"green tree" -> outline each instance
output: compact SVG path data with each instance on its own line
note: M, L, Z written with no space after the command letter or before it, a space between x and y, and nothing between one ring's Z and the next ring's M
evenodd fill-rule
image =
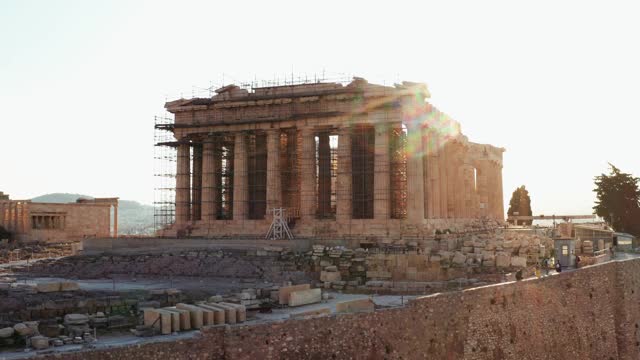
M621 172L618 168L609 163L611 170L609 174L602 174L595 177L595 182L596 188L592 191L596 192L597 199L593 208L596 215L601 217L616 231L630 233L637 236L640 235L640 190L638 185L640 178L635 177L630 174Z
M524 185L522 185L516 189L513 193L511 198L507 215L510 216L532 216L531 204L531 200L529 194ZM517 222L520 224L527 225L532 225L532 220L522 220ZM515 223L515 221L510 221L511 223Z

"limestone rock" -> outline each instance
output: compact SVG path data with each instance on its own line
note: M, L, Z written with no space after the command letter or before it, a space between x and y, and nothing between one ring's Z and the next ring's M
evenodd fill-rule
M79 290L79 284L76 282L66 281L60 283L60 291L75 291Z
M49 339L48 337L40 336L35 336L30 339L31 345L34 349L39 350L47 349L49 346Z
M320 275L320 281L325 282L329 282L340 281L341 279L341 273L339 272L334 272L322 271Z
M375 308L375 304L373 302L369 297L364 299L358 299L347 301L340 302L336 304L336 312L341 313L368 312L373 312Z
M496 253L495 259L497 268L498 267L509 267L511 264L511 259L510 255L504 252L498 252L500 253Z
M58 282L51 282L49 283L38 283L36 286L38 292L42 293L59 292L61 288L61 284Z
M12 336L13 336L14 332L15 332L14 328L10 327L8 327L0 329L0 338L8 338Z
M515 256L511 258L511 265L515 267L526 267L526 257L517 257Z
M456 252L454 255L452 260L453 264L458 265L463 265L466 261L466 256L459 252Z
M82 314L66 314L64 318L64 323L67 325L83 325L88 323L90 318L86 315Z
M289 299L288 306L297 306L310 304L317 303L321 301L321 289L316 288L314 289L295 291L291 292Z
M34 334L36 334L35 333L34 329L28 326L24 323L17 323L19 324L15 324L13 328L18 335L23 336L30 336Z

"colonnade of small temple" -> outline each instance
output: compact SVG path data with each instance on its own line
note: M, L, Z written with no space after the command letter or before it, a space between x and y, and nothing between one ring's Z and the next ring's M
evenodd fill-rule
M30 226L28 206L29 201L8 200L0 200L0 225L6 230L12 232L26 232Z
M355 91L347 92L343 101L337 101L340 91L323 91L311 85L298 93L293 88L284 94L270 88L249 95L235 87L223 89L210 101L179 100L166 105L176 116L173 131L177 141L169 145L177 148L174 230L189 228L195 235L246 234L263 232L270 222L270 209L283 207L296 222L293 232L314 234L303 230L313 227L338 235L352 232L344 227L359 222L377 230L406 225L422 225L436 219L488 219L503 220L502 175L502 149L470 142L460 132L459 124L425 102L416 103L412 98L413 90L397 89L390 96L388 88L376 87L370 90L367 83L365 89L359 88L363 105L344 111L344 103L349 104ZM324 102L321 109L308 106ZM367 105L377 99L376 107Z

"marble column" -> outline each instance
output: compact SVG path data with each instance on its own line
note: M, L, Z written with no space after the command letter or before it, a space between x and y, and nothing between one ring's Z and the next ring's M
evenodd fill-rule
M179 143L177 150L177 160L176 183L176 191L175 200L176 204L175 209L175 222L179 225L183 225L190 219L190 147L189 143Z
M5 217L5 202L1 201L0 202L0 226L5 227L4 221Z
M202 220L210 222L216 219L216 202L217 192L215 191L216 185L216 175L217 173L215 157L215 139L211 137L206 139L203 144L202 176Z
M505 220L504 203L504 195L502 173L502 164L496 164L497 189L497 212L498 220L503 221Z
M203 163L203 147L201 143L198 143L193 145L193 166L192 189L192 215L191 220L196 221L201 220L202 211L202 185Z
M114 224L114 228L113 226L114 232L113 237L116 238L118 237L118 204L117 202L113 205L114 211L114 218L113 222ZM59 219L60 223L60 228L62 228L62 217Z
M390 197L391 192L390 185L390 160L389 137L389 127L387 123L378 122L375 126L374 155L374 219L390 219L391 204Z
M20 231L19 224L20 215L19 210L19 204L16 200L16 202L14 202L13 223L13 228L14 232L18 232Z
M413 151L408 154L407 159L407 219L414 223L422 223L425 217L424 210L424 192L423 151L421 130L419 126L411 124L408 128L408 138L415 143L411 144Z
M421 139L423 150L423 168L424 174L423 178L424 196L424 203L425 207L424 211L426 219L433 218L433 199L432 192L433 194L432 183L432 172L431 167L433 148L431 142L432 137L429 128L425 126L421 128Z
M488 177L488 170L487 166L486 161L480 161L476 168L477 184L477 196L479 207L479 217L485 217L489 216L489 210Z
M440 136L438 140L438 152L439 184L440 213L440 218L448 218L448 189L447 166L447 155L445 150L446 146L448 140L444 136Z
M241 132L235 133L234 154L234 166L233 189L233 220L246 220L248 217L248 165L247 152L246 135Z
M267 214L267 219L272 219L272 209L282 207L282 200L280 154L280 129L273 129L268 131L267 132L267 177L266 184L267 188L266 192L267 202L266 206Z
M318 179L317 196L318 212L319 216L323 218L331 213L331 154L329 133L323 131L318 134Z
M337 163L336 196L336 217L337 221L349 221L352 217L352 173L351 150L351 129L348 127L339 128L338 139L338 158Z
M466 218L465 213L464 186L464 168L463 159L464 147L461 143L457 142L455 146L455 165L454 163L455 171L455 197L456 201L455 212L455 218Z
M427 148L426 152L428 157L428 165L427 174L430 182L429 187L429 193L427 194L428 206L431 211L430 218L441 218L441 190L440 183L441 179L440 158L440 153L439 149L441 142L439 133L433 129L428 129L427 131L428 135Z
M300 216L302 221L312 221L315 217L317 205L316 190L316 169L315 162L316 158L315 139L313 128L302 128L300 132L301 140L301 150L298 155L300 159Z

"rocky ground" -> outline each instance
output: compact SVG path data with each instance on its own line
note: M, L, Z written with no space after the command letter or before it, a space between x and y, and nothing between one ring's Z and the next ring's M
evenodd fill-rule
M82 279L94 279L109 278L115 275L127 275L132 277L147 276L166 276L210 277L241 279L257 279L270 282L279 282L288 281L297 282L306 278L305 272L301 270L296 257L292 255L290 259L279 254L262 256L246 256L246 251L214 251L205 250L176 253L178 254L167 253L159 255L99 256L76 256L57 259L44 260L31 265L28 270L32 276L55 276ZM20 272L27 269L14 267L13 272Z
M0 246L0 264L2 264L14 261L28 260L67 256L72 255L72 243L44 244L46 243L32 243L26 244L18 242L12 242Z

